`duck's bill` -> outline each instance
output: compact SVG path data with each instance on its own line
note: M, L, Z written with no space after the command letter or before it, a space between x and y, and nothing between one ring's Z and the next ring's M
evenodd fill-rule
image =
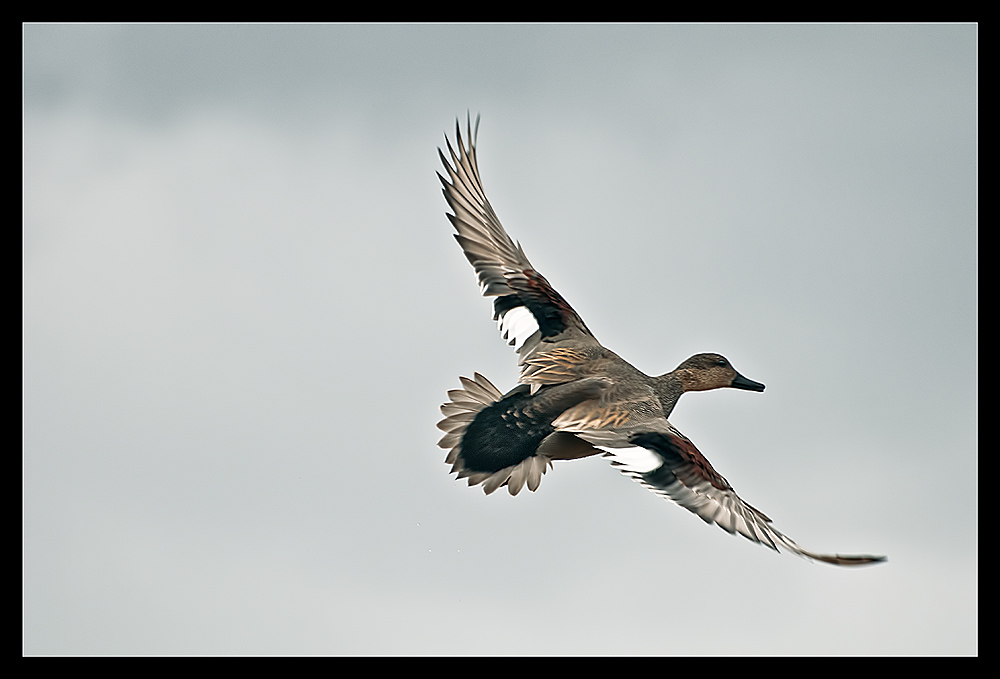
M733 380L730 387L746 390L761 392L765 390L765 385L761 383L748 379L738 374Z

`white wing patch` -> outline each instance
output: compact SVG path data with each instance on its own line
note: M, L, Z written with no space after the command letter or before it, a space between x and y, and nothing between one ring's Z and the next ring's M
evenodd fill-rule
M642 447L616 448L596 445L595 447L606 452L605 457L610 458L610 463L624 473L630 474L645 474L661 466L663 462L654 452Z
M539 330L538 324L531 312L525 306L517 306L506 311L498 321L498 325L502 338L519 351L526 341Z

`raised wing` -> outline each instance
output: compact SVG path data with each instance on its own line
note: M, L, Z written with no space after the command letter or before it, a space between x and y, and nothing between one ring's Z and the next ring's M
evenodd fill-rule
M714 523L730 533L738 533L756 543L762 544L776 551L780 548L805 558L843 566L856 566L884 561L886 557L863 555L829 555L812 552L803 548L786 536L772 527L770 518L741 499L722 475L717 472L691 441L669 424L664 431L646 432L629 436L630 448L603 447L614 466L652 491L673 501L697 515L709 524Z
M467 123L468 148L464 143L456 120L457 154L450 141L446 139L451 162L438 150L448 178L438 174L444 188L443 193L454 214L446 214L457 232L455 237L475 270L484 296L494 297L494 320L498 321L502 337L517 350L522 364L543 339L551 339L566 335L594 339L582 320L565 300L531 265L519 244L515 244L503 228L485 195L477 167L475 141L470 122ZM480 120L477 115L476 135Z

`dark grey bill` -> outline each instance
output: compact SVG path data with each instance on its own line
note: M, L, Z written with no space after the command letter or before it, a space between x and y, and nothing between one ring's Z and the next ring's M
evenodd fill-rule
M746 378L738 374L732 381L731 386L735 388L760 392L764 391L766 385Z

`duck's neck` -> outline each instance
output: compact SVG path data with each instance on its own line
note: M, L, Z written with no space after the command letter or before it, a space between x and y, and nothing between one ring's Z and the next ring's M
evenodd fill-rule
M684 390L680 379L672 372L653 378L654 386L657 395L666 418L668 418L677 402Z

